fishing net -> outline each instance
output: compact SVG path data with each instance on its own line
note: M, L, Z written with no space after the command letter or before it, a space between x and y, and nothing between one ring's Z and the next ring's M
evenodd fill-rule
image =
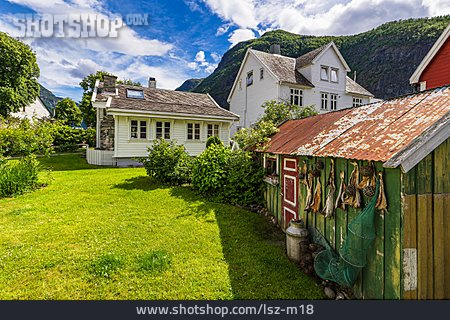
M375 194L359 216L349 223L348 228L348 233L343 245L337 254L333 249L329 248L320 252L316 257L314 263L314 267L317 275L324 279L335 282L344 287L352 287L356 281L359 273L367 263L367 252L376 236L374 220L376 202L378 197L379 189L379 181L377 181Z

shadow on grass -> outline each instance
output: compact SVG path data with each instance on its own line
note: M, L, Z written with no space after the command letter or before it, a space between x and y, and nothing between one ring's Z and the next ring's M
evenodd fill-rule
M112 188L127 190L138 190L149 191L157 189L162 187L161 184L147 176L139 176L127 179L123 182L115 185Z
M210 215L211 213L219 228L223 254L228 265L229 275L234 299L318 299L323 297L319 286L310 278L301 272L294 263L288 260L285 254L284 239L284 233L276 227L272 225L263 217L255 213L226 204L210 202L195 193L188 187L180 187L171 189L171 195L185 200L188 204L190 214L202 217Z

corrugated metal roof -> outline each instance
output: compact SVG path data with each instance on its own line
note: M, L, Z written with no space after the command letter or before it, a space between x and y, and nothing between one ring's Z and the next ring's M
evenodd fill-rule
M273 136L266 152L278 154L291 154L324 157L338 157L361 160L371 160L385 162L407 147L413 141L439 120L445 117L450 111L450 87L444 87L428 91L354 108L347 109L298 120L291 120L281 125L278 133ZM444 134L450 137L450 129L446 129Z

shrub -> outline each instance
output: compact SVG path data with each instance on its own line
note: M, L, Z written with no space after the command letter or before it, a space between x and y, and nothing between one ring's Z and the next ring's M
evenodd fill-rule
M220 138L216 136L211 136L207 139L206 144L206 148L207 148L212 145L214 144L223 145L223 144Z
M39 162L36 160L35 156L29 156L19 160L6 161L1 159L0 163L0 197L7 197L19 195L32 190L39 186L39 179L38 175L40 168Z
M95 129L90 128L86 130L78 128L73 128L66 125L60 124L55 124L54 139L53 143L57 147L56 150L63 151L69 151L78 149L78 144L88 144L91 146L95 145Z
M264 174L263 170L257 161L253 159L251 153L242 150L232 151L222 145L212 145L197 157L193 167L192 182L193 188L202 194L215 198L220 201L226 201L233 204L248 205L262 202L262 193L264 185L262 181Z
M231 150L221 145L213 144L197 157L194 163L192 173L192 185L199 193L215 196L223 196L223 187L227 181L227 174L226 170L228 161L231 155Z
M153 177L164 184L175 185L181 185L190 182L190 179L192 167L192 159L186 151L184 146L180 145L176 145L175 141L167 141L163 139L159 139L154 141L153 145L148 149L149 153L148 157L141 160L149 176Z
M49 154L52 149L54 126L49 121L31 121L27 119L20 119L10 118L6 120L0 118L0 155L7 156L26 156L34 153L43 154Z

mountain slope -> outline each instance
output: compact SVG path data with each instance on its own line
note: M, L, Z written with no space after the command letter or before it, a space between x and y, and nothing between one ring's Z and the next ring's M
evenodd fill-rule
M56 106L56 103L62 99L63 98L57 97L52 93L52 92L41 85L40 86L40 97L43 102L49 111L53 114Z
M450 22L450 16L432 18L412 19L389 22L369 31L351 36L307 36L294 34L281 30L267 32L259 38L239 43L225 53L216 70L209 76L201 81L192 91L197 92L209 92L222 107L229 108L226 100L246 51L250 47L257 50L268 52L271 44L276 43L281 44L281 54L292 57L297 57L331 41L335 42L352 70L349 76L353 76L353 71L357 71L357 81L378 98L387 98L404 94L412 91L409 82L410 76L444 29Z
M193 78L194 79L189 79L183 82L183 84L179 87L174 90L176 91L191 91L204 79L202 78L197 79Z

